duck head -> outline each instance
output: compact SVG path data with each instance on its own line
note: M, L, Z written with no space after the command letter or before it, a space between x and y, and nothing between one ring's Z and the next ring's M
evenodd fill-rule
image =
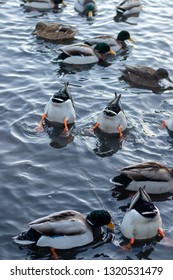
M90 226L91 225L93 227L100 227L105 225L109 228L112 229L114 228L114 224L111 221L111 216L108 211L102 210L95 210L93 211L89 214L87 215L86 219Z
M124 30L120 31L117 37L117 40L123 42L126 40L128 40L132 42L136 42L130 37L130 33L127 31Z
M115 55L116 53L112 50L108 44L104 42L101 42L97 44L94 49L96 52L97 53L101 55L101 56L105 54L110 54Z
M92 2L90 2L86 4L85 7L84 13L85 13L88 18L92 18L94 16L95 10L95 4Z
M173 83L173 82L170 78L167 70L163 68L158 68L160 69L156 70L155 75L158 80L165 79L172 83Z

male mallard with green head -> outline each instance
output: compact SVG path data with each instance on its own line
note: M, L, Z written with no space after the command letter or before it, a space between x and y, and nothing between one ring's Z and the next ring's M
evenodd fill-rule
M116 54L110 47L107 43L101 42L100 41L94 48L85 44L74 44L61 48L60 51L62 52L59 57L59 59L63 61L63 63L75 65L82 65L95 63L105 59L105 55L108 54L116 55L114 54Z
M102 35L94 37L85 41L85 43L91 46L95 46L99 43L101 42L105 42L105 43L109 44L113 51L117 52L121 50L126 48L127 46L125 42L127 40L134 42L134 41L131 37L129 32L125 30L123 30L118 33L117 38L111 35Z
M81 13L89 18L92 18L95 14L97 10L97 8L96 4L94 0L75 0L75 2L74 9L80 13Z
M21 233L12 239L16 242L23 245L35 244L41 247L50 247L54 258L59 258L54 249L69 249L78 247L86 245L92 242L102 234L102 226L106 225L106 226L112 230L115 227L111 221L111 217L108 211L102 210L95 210L93 211L85 217L79 212L72 210L67 210L63 211L60 211L38 219L28 224L29 230Z

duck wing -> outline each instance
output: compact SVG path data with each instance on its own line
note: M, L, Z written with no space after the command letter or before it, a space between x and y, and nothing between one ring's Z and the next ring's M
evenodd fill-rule
M32 222L28 224L29 228L32 228L44 235L68 235L83 234L88 228L85 219L79 212L71 210L67 210L69 211L64 211L56 212L50 215L43 217Z
M102 36L97 36L89 39L85 41L85 44L87 44L91 46L94 46L98 44L99 43L104 42L111 46L113 46L117 44L117 42L115 38L113 36L109 35L100 35Z
M131 1L127 0L123 0L125 1L119 1L121 2L117 5L117 9L120 9L118 8L125 10L129 10L133 8L134 7L140 6L140 4L139 0L129 0Z
M172 179L172 170L169 169L165 166L159 163L155 162L147 162L143 163L126 167L120 170L120 173L125 175L131 179L137 181L155 181L166 182Z
M141 67L126 66L124 71L122 72L125 74L130 74L128 75L132 74L139 77L140 78L146 80L146 79L149 80L153 80L154 77L155 79L155 70L149 67Z
M74 45L70 45L60 49L63 52L67 55L70 56L91 56L95 55L93 49L89 46L86 44L72 44Z

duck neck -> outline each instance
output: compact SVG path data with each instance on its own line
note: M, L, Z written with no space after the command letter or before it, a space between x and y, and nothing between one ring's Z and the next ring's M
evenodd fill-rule
M94 240L100 237L102 233L102 231L101 227L98 227L92 226L92 229Z

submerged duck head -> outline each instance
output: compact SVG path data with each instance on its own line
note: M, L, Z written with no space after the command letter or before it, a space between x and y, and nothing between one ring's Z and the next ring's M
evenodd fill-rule
M111 221L111 216L108 211L102 210L95 210L93 211L89 214L87 215L86 219L89 224L94 227L100 227L105 225L110 228L113 229L114 227L113 223Z
M155 75L158 80L164 79L168 80L168 81L173 83L173 82L170 78L167 70L163 68L158 68L160 69L156 70Z
M115 55L116 53L112 50L108 44L104 42L101 42L97 44L94 49L99 53L102 54L106 54L106 53Z
M125 30L123 30L119 32L117 38L118 42L119 41L125 42L123 41L128 40L132 42L135 42L131 37L129 32Z

